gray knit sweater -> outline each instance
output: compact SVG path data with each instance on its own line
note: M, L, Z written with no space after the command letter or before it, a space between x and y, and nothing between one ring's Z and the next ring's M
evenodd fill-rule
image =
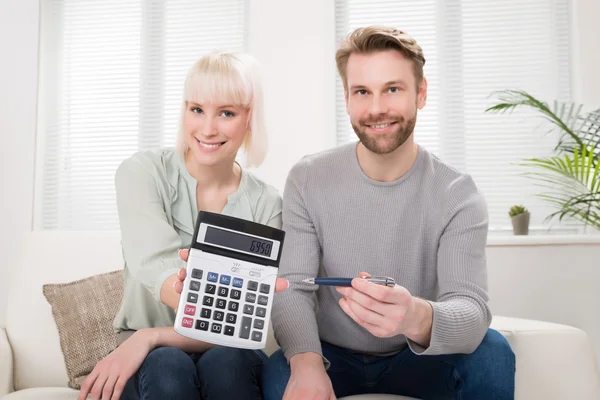
M487 205L470 177L448 166L420 146L415 164L401 179L387 183L373 181L362 172L356 156L356 142L324 152L305 157L292 168L285 186L283 206L283 225L286 235L280 267L280 276L290 280L290 289L276 295L272 315L275 336L288 359L296 353L309 352L321 354L321 341L366 354L387 355L400 351L408 344L416 354L434 354L470 353L479 345L492 319L488 305L485 248L488 225ZM424 348L401 335L384 339L375 337L345 314L338 304L341 295L332 287L318 287L301 283L303 279L313 277L357 277L361 271L393 278L413 295L430 301L433 308L433 325L430 346Z

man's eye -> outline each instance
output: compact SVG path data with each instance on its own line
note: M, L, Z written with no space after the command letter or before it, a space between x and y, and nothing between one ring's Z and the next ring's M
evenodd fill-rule
M389 92L392 93L396 93L400 91L400 89L396 87L391 87L390 89L389 87Z
M357 90L356 93L360 95L366 95L367 93L367 91L365 90L360 89L362 90Z

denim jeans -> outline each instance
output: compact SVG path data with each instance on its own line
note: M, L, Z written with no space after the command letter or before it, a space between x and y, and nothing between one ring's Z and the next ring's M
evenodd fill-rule
M385 357L360 354L326 343L322 343L323 356L330 361L331 365L327 372L331 380L336 397L370 393L403 395L420 399L460 399L464 400L481 399L499 400L514 399L515 381L515 356L505 338L496 331L489 329L480 346L471 354L458 354L431 356L416 355L407 347L397 354ZM270 356L264 371L262 389L266 400L282 399L290 374L290 368L281 350Z
M172 399L183 400L198 400L241 399L258 400L262 399L260 388L262 371L267 358L262 351L245 350L226 347L215 347L201 354L188 354L181 350L173 347L160 347L150 352L137 372L127 383L121 398L125 400L168 400Z

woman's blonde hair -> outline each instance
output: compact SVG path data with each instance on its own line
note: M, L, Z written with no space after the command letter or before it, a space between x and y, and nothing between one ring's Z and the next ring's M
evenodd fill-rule
M199 104L207 103L240 105L249 108L248 130L242 146L246 153L246 162L248 167L256 167L261 165L267 153L268 142L264 118L264 104L262 87L258 63L253 57L245 53L237 52L213 52L199 59L190 69L185 79L183 101L180 118L177 142L177 150L184 154L188 149L183 132L183 124L187 103L192 101Z

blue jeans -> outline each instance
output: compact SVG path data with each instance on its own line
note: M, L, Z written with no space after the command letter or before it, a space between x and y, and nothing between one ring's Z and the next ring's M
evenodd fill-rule
M247 399L258 400L262 399L260 388L261 376L267 358L263 351L244 350L227 347L215 347L201 354L189 354L179 349L172 347L160 347L150 352L137 372L127 383L121 398L125 400L168 400L172 399L183 400L190 400Z
M459 354L432 356L415 355L408 347L394 355L385 357L360 354L326 343L322 343L323 356L330 361L331 365L327 372L331 380L335 394L338 398L352 395L374 393L403 395L420 399L460 399L464 400L479 399L491 399L495 400L514 399L515 363L515 356L505 338L496 331L489 329L480 346L471 354ZM268 361L264 371L262 388L266 400L282 399L290 374L290 368L281 350L272 355Z

